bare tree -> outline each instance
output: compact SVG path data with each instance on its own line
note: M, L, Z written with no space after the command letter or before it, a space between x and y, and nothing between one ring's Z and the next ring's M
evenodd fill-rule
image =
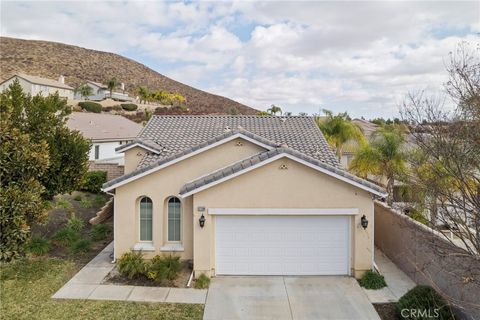
M446 240L464 249L466 254L480 261L480 61L479 48L473 48L466 43L461 43L451 55L446 67L450 79L444 84L445 96L427 96L422 92L408 95L401 109L402 118L410 124L412 141L416 148L410 159L410 171L408 178L417 196L417 204L430 212L430 226L444 234ZM454 104L453 110L448 110L452 100ZM444 229L449 229L448 236Z

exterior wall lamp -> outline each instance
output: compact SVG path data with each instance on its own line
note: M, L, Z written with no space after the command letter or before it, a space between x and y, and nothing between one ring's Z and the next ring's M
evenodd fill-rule
M205 219L203 212L201 216L199 219L199 224L201 228L203 228L205 224L206 218Z
M361 225L365 230L368 226L369 221L367 219L365 215L364 214L361 218Z

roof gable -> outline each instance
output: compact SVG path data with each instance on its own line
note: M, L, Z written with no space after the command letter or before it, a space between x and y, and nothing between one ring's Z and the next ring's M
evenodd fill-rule
M370 182L353 175L343 170L333 167L288 148L277 148L253 156L247 159L243 160L199 178L184 185L178 194L182 197L187 197L191 195L207 189L263 166L277 160L285 157L300 163L328 175L383 198L387 195L382 188Z
M158 160L152 164L140 168L128 174L112 180L103 185L103 191L109 191L115 188L135 180L169 166L206 151L217 146L239 138L243 139L259 146L267 150L271 150L279 146L278 145L268 140L244 130L232 130L198 145L194 146L172 156Z

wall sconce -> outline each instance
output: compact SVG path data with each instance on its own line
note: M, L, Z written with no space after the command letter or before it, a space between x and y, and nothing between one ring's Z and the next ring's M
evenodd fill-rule
M201 228L203 228L205 224L206 219L203 214L203 212L201 216L199 219L199 224Z
M369 221L367 219L365 215L364 214L361 218L361 225L365 230L368 226Z

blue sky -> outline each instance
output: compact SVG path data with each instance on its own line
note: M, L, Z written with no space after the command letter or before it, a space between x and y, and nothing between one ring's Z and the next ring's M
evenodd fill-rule
M429 90L433 93L440 91L445 80L444 62L461 41L467 41L474 47L479 45L480 19L480 2L437 2L433 1L415 2L336 2L242 1L224 2L88 1L79 2L71 1L39 2L1 1L1 31L2 36L55 41L121 54L140 62L171 78L204 90L229 97L258 109L267 109L270 104L278 104L284 111L316 113L323 107L337 112L347 111L354 117L392 117L398 115L398 106L409 91Z

